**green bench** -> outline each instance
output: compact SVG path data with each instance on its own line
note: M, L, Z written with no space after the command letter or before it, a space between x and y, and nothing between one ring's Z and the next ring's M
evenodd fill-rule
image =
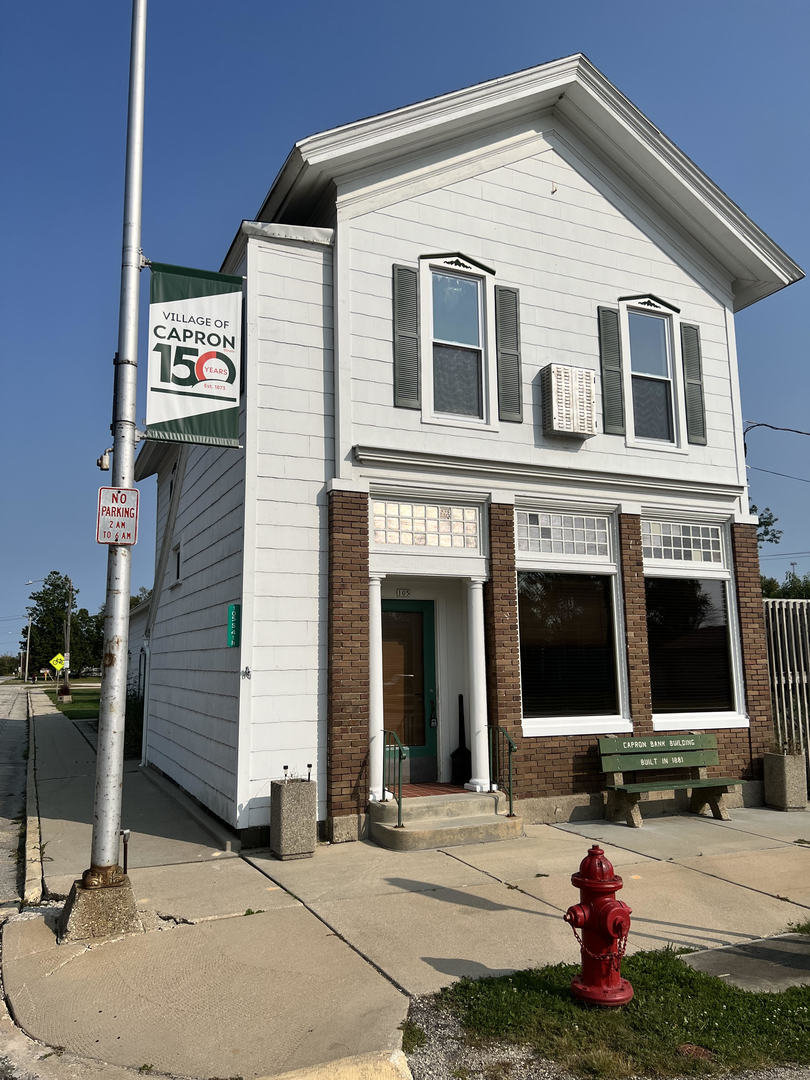
M725 777L707 777L707 767L719 764L716 735L686 733L682 734L661 734L649 736L606 737L598 739L602 770L608 778L604 788L608 793L607 817L612 821L624 815L629 826L639 828L643 823L638 803L644 792L658 791L691 790L690 811L699 814L708 805L715 819L730 820L722 798L730 787L741 785L742 780ZM641 779L645 772L658 774L672 771L672 778ZM625 773L633 773L632 782L626 782Z

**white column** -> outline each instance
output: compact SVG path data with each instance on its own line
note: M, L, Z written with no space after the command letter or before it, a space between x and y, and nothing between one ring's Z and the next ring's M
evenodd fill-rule
M381 575L371 575L369 581L369 797L371 801L380 801L384 799L383 782L384 711L383 692L383 653L382 640Z
M486 687L484 614L483 607L483 578L472 578L467 580L467 628L469 671L470 723L469 727L472 773L471 780L464 785L469 790L485 792L490 790Z

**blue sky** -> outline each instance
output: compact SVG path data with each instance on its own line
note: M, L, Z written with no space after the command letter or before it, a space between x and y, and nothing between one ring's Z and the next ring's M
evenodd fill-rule
M303 0L293 5L256 0L151 0L148 29L143 234L143 252L153 260L217 270L242 218L252 218L294 142L309 134L581 50L806 270L810 265L810 216L807 211L810 6L803 0L683 0L672 8L619 1L566 3L415 0L409 5ZM130 11L129 0L32 0L5 6L0 61L2 180L3 405L0 432L3 477L0 525L0 652L14 652L29 588L24 583L55 568L72 575L82 605L96 611L105 597L106 550L95 543L96 488L107 481L94 460L109 443L113 357L117 338ZM803 281L739 314L737 324L744 417L810 431L810 380L805 319L809 286ZM749 465L753 500L776 511L785 534L779 548L766 548L763 569L781 578L795 551L798 572L810 571L810 438L758 428L749 439ZM154 526L152 480L144 485L141 537L133 558L133 588L151 584ZM141 343L145 340L148 275L142 274ZM138 420L142 422L145 367L142 348Z

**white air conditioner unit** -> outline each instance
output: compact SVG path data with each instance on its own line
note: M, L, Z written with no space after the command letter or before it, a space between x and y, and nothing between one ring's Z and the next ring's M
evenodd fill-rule
M550 364L541 370L541 384L544 434L585 438L597 434L596 389L596 376L593 370L557 364Z

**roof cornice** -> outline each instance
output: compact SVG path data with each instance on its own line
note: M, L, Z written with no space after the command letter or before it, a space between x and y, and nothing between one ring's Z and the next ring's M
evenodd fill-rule
M572 125L615 167L628 173L646 191L651 202L660 204L725 268L733 284L737 310L804 277L802 269L582 54L577 54L309 136L295 144L256 218L266 221L300 220L330 182L339 183L371 165L377 166L435 144L464 136L469 131L552 110Z

